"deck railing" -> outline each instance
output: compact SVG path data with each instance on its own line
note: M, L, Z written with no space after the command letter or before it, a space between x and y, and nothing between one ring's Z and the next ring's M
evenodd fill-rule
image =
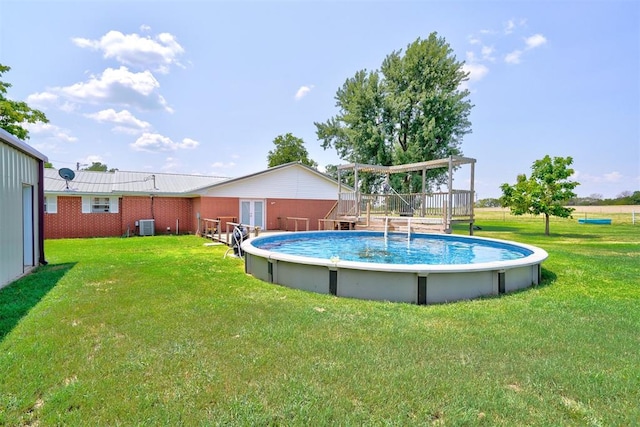
M449 208L449 193L443 192L424 194L419 193L399 194L357 194L353 192L345 192L339 194L338 206L336 211L338 216L358 216L366 212L374 215L395 216L412 216L427 217L434 216L441 217ZM466 217L471 216L473 211L471 190L452 190L451 217Z

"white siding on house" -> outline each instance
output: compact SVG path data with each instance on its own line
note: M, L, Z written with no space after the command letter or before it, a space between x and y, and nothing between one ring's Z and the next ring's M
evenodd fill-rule
M25 270L24 262L23 203L23 187L32 186L33 199L32 204L34 209L33 228L34 254L33 258L37 264L39 251L38 218L37 212L40 202L37 198L38 190L38 176L39 164L38 160L22 152L0 140L0 287L4 286L23 274Z
M274 198L320 200L337 200L338 188L337 183L300 165L293 164L286 167L270 170L243 178L219 184L204 191L202 195L213 197L230 197L263 199Z

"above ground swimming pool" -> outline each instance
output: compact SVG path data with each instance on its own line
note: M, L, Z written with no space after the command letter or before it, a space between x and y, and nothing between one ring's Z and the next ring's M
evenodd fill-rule
M456 235L404 233L389 233L366 231L320 231L310 232L281 233L256 237L243 243L246 272L264 281L309 291L353 298L422 304L439 303L499 294L525 288L540 282L541 264L548 256L545 251L537 247L500 240Z

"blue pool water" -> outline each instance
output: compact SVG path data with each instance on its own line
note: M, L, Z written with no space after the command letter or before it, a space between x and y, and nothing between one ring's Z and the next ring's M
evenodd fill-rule
M344 231L330 232L306 232L257 237L251 244L256 248L285 254L324 259L390 264L423 264L442 265L471 264L520 259L532 254L529 249L502 242L452 235L412 234L409 239L407 234L389 233L386 238L382 232Z

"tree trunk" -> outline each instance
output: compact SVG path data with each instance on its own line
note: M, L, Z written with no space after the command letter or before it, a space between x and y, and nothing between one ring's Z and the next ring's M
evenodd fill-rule
M545 235L549 236L549 218L550 220L549 214L545 214Z

